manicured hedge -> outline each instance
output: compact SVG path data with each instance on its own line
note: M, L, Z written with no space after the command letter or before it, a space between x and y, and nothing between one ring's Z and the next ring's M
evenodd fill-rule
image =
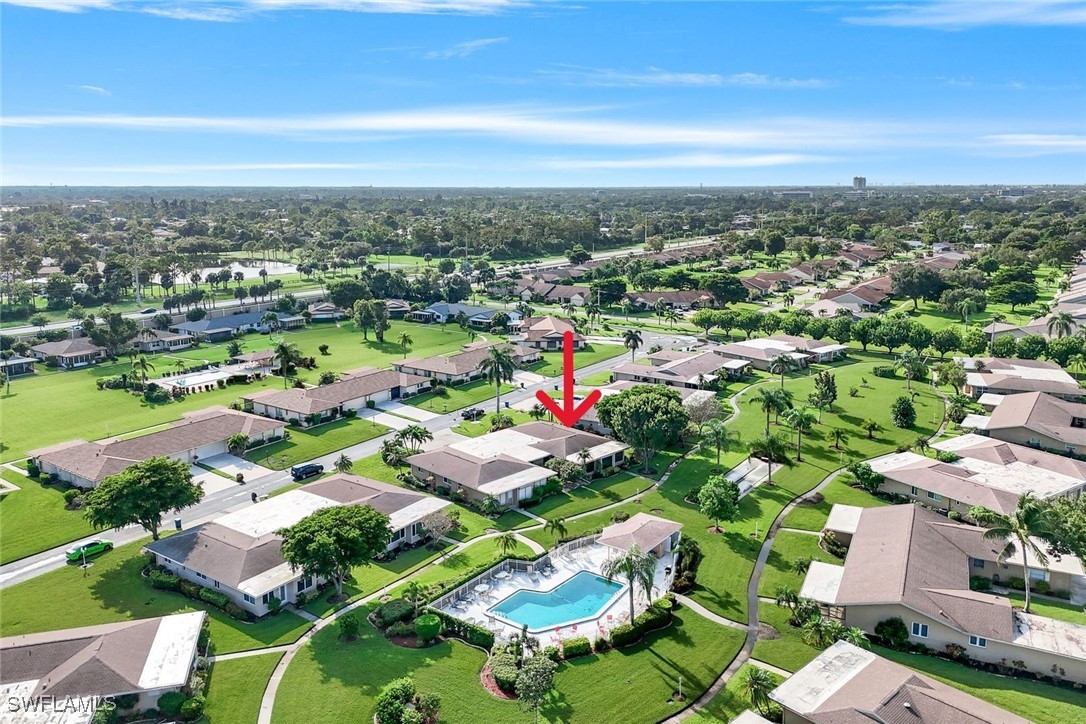
M182 706L186 700L186 696L180 692L172 691L174 692L168 692L159 697L157 704L157 709L163 714L169 716L174 716L180 713Z
M517 676L519 672L516 659L514 655L506 652L502 652L491 657L490 664L490 671L496 683L502 690L510 693L515 691L515 687Z
M415 631L419 639L423 641L429 641L434 639L440 634L442 626L442 622L440 618L433 614L428 613L420 616L415 620Z
M181 591L180 583L181 579L178 576L156 570L152 570L147 574L153 588L164 590Z
M414 606L402 598L391 600L379 607L375 613L375 615L382 626L387 626L396 621L406 620L412 617L414 613Z
M592 651L591 643L587 637L575 637L567 640L563 642L562 651L564 658L569 659L590 654Z
M473 645L489 650L493 648L495 641L493 632L436 609L429 608L426 612L438 616L444 624L445 633L450 636L454 636L462 639Z
M611 642L616 648L626 646L634 643L641 638L641 631L630 624L621 624L612 629L611 634Z
M229 597L220 591L216 591L202 586L199 591L199 595L200 599L223 609L230 603Z

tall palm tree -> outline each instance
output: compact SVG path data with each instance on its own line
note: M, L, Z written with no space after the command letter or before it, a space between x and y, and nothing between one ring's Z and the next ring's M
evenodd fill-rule
M915 350L907 349L898 358L895 363L895 367L902 369L907 382L907 388L911 390L911 383L913 379L920 379L928 372L928 363Z
M657 562L655 557L641 551L639 545L633 544L625 553L610 559L604 563L601 572L608 582L620 576L626 579L629 587L630 615L631 622L635 616L635 589L639 587L650 599L652 591Z
M785 442L777 435L767 434L755 440L751 443L749 448L751 456L766 460L768 466L767 483L771 485L772 483L773 461L779 459L784 459L787 453Z
M516 366L508 350L504 346L496 345L489 348L487 355L479 365L479 369L490 383L494 384L496 388L496 414L501 414L501 384L512 381Z
M1086 373L1086 355L1082 354L1074 354L1068 360L1067 369L1073 373L1080 376Z
M1037 544L1036 540L1050 540L1054 533L1054 525L1041 501L1027 493L1020 497L1014 511L1009 514L1002 514L982 506L975 506L970 509L970 517L989 529L982 535L985 539L1004 543L996 561L1002 563L1021 550L1025 585L1025 612L1030 613L1031 592L1030 559L1034 558L1040 566L1047 566L1048 558L1045 549Z
M770 361L768 371L772 374L780 374L780 387L784 388L784 382L785 374L795 371L799 368L799 364L794 358L787 354L783 353L776 356Z
M654 312L658 318L662 320L665 313L667 309L667 304L664 299L661 297L656 300L654 304Z
M433 434L426 428L417 424L413 424L407 426L399 431L395 437L399 439L401 443L405 443L414 451L420 450L423 443L433 440Z
M1054 314L1049 318L1046 325L1046 329L1050 337L1062 338L1071 336L1076 328L1077 324L1069 312L1062 311Z
M833 441L833 446L835 449L840 450L842 445L848 440L848 433L842 428L835 427L831 429L830 436Z
M669 308L664 314L664 318L668 323L670 328L674 329L675 324L680 318L677 312L673 308Z
M401 332L398 338L398 342L401 346L403 351L403 357L405 360L409 345L413 345L413 340L406 330Z
M587 447L583 447L575 454L582 467L587 472L588 463L591 457L591 453Z
M957 303L956 310L962 318L963 325L968 325L969 317L978 310L979 306L975 300L971 298L964 298Z
M631 362L635 359L636 350L642 346L643 342L640 330L628 329L623 333L623 342L625 347L631 351Z
M624 297L621 301L619 306L627 322L629 321L629 314L633 307L632 303L629 299Z
M714 446L716 451L716 468L720 467L720 460L722 451L729 451L739 446L740 442L740 437L738 433L729 429L721 419L712 419L706 423L703 435L705 443Z
M514 533L510 531L507 531L495 537L495 542L498 552L503 556L508 556L516 549L518 542Z
M155 370L155 366L144 356L141 355L132 362L133 373L138 371L142 382L146 384L148 377L148 370Z
M756 665L747 665L746 672L743 680L743 684L750 702L757 710L763 714L768 712L770 705L769 693L776 688L776 682L768 670Z
M559 540L569 532L564 522L564 518L560 517L556 517L548 520L544 529L554 537L555 545L557 545Z
M992 314L990 323L992 330L990 334L989 345L990 350L994 347L995 327L1006 320L1006 315L997 312L997 313Z
M802 462L802 439L804 432L810 431L817 421L816 415L807 407L788 409L784 414L785 423L791 428L797 432L797 439L796 458L798 462Z
M923 436L919 436L914 443L913 447L921 453L921 454L926 456L927 452L930 448L930 444L927 437Z
M758 388L757 393L747 401L752 404L758 404L766 415L765 435L769 435L770 417L774 412L778 415L791 407L792 403L792 397L790 391L779 388L763 387Z
M260 321L261 325L266 325L270 331L275 332L279 331L281 325L279 316L277 312L269 310L262 316Z
M278 360L280 373L283 378L284 390L288 385L288 372L291 366L298 362L301 356L296 344L292 342L280 341L274 348L274 359Z

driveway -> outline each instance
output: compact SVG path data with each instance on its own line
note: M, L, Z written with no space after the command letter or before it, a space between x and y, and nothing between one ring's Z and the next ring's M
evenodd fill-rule
M206 470L197 466L190 466L193 481L200 485L206 495L218 492L229 488L238 487L238 483Z
M358 417L366 419L370 419L377 423L396 430L401 430L412 424L412 421L389 413L370 409L359 410Z
M246 481L253 480L275 473L275 471L261 466L239 457L226 453L207 458L200 461L204 464L222 471L228 475L233 476L240 472Z
M398 401L387 401L379 404L378 407L383 410L421 422L441 417L441 414L408 405Z
M527 371L519 370L514 372L513 378L515 382L525 385L535 385L543 382L548 378L544 376Z

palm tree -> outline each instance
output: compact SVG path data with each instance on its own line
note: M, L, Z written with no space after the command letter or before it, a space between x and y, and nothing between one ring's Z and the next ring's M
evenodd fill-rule
M876 421L868 418L861 421L859 425L860 428L867 432L867 439L874 439L874 433L881 429L881 425Z
M922 455L926 456L927 452L930 448L930 444L927 437L923 436L919 436L912 446L919 451Z
M730 430L721 419L712 419L706 423L703 435L705 443L714 446L716 451L716 468L720 468L720 460L722 451L729 451L739 446L741 440L738 432Z
M986 539L1004 543L996 561L1001 564L1021 550L1025 585L1025 612L1030 613L1031 590L1030 559L1035 559L1040 566L1047 566L1048 560L1045 549L1037 544L1034 539L1050 540L1054 533L1054 525L1041 501L1027 493L1019 498L1016 508L1009 514L1002 514L982 506L975 506L970 509L970 516L980 524L989 528L982 536Z
M587 466L589 461L591 457L591 453L587 447L583 447L575 454L582 467L587 473Z
M1069 312L1062 311L1054 314L1049 318L1046 325L1046 329L1050 337L1062 338L1071 336L1076 328L1077 324Z
M833 441L833 447L838 450L840 450L842 445L848 440L848 434L844 429L835 427L831 429L830 436Z
M915 350L907 349L898 357L895 363L895 367L902 369L907 382L907 389L911 390L911 383L913 379L920 379L927 373L928 369L927 363Z
M639 545L633 544L626 552L616 557L608 559L603 566L601 572L606 579L610 582L615 578L620 576L626 579L629 587L630 613L631 622L635 615L635 588L640 587L647 597L651 597L657 562L655 557L641 551Z
M817 421L816 415L807 407L795 408L786 411L784 416L785 423L791 428L797 432L797 461L802 463L802 437L804 432L810 431Z
M400 442L395 439L390 439L382 442L379 452L382 462L389 467L401 468L408 451Z
M148 377L148 370L155 370L155 366L144 356L141 355L140 357L132 362L133 373L138 371L141 379L144 384L146 384Z
M799 364L794 358L787 354L781 353L770 361L768 371L772 374L780 374L780 387L784 388L784 380L785 374L795 371L799 368Z
M662 320L665 313L667 309L667 304L664 299L661 297L656 300L654 304L654 312L657 317Z
M775 412L778 416L793 405L791 391L780 388L760 387L754 397L748 400L749 403L758 404L766 414L765 434L769 435L770 416Z
M288 372L291 366L298 362L300 358L300 353L296 345L291 342L281 341L274 347L274 357L279 363L279 370L282 377L283 377L284 389L288 386Z
M990 334L989 345L989 349L994 348L994 341L996 330L996 326L1006 320L1006 315L997 312L997 313L992 314L990 324L992 330Z
M536 403L529 409L528 413L531 418L537 421L542 419L548 412L546 408L540 403Z
M790 567L790 570L797 575L806 575L812 562L811 557L801 557L793 561Z
M262 316L260 321L262 325L266 325L273 333L279 331L281 325L279 316L277 312L269 310Z
M545 530L553 536L555 541L555 545L557 545L559 540L568 533L568 530L564 523L564 518L560 517L554 517L556 518L549 519L545 526Z
M767 483L772 485L772 480L773 464L774 460L780 460L786 458L786 443L777 435L771 435L767 433L761 437L752 442L749 449L751 457L755 457L766 460L768 465Z
M860 627L847 627L842 626L838 630L835 626L835 639L851 644L860 648L870 648L870 642L865 632Z
M669 323L669 327L673 329L676 323L680 318L677 312L673 308L669 308L664 315L664 319Z
M978 304L973 298L964 298L957 303L956 310L960 315L964 325L968 325L969 317L978 310Z
M786 607L793 611L798 604L800 599L795 589L789 586L779 586L776 590L775 602L778 607Z
M413 345L413 340L406 330L401 332L398 338L398 343L400 344L403 351L403 357L405 360L409 345Z
M633 305L629 299L624 297L621 301L619 306L627 322L629 321L629 314L632 309Z
M1086 355L1082 354L1074 354L1068 360L1067 369L1073 373L1080 376L1086 373Z
M833 642L834 631L830 621L819 615L810 617L803 625L802 634L803 641L809 645L819 648L824 648Z
M334 464L334 468L341 473L350 473L353 469L353 461L344 453L337 458Z
M776 688L776 683L770 672L759 666L751 664L747 667L745 676L743 680L743 684L751 703L760 713L767 713L770 706L769 693Z
M496 388L496 413L501 414L501 384L511 382L516 369L516 365L507 349L499 344L489 348L487 355L479 365L479 369L490 383L494 384Z
M236 455L240 455L248 448L250 441L249 436L239 432L230 436L227 441L228 451Z
M631 361L635 359L636 350L641 347L643 343L640 330L628 329L623 334L623 342L625 347L631 351Z
M498 535L495 539L496 546L500 555L504 556L508 556L516 549L518 542L514 533L510 531Z
M402 442L408 443L411 450L416 451L420 450L423 443L433 440L433 434L426 428L417 424L407 425L394 436Z

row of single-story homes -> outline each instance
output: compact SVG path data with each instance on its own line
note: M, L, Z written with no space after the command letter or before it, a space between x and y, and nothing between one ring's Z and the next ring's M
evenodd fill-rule
M1004 544L985 538L986 529L956 522L916 504L868 508L834 505L825 528L848 548L843 565L812 562L799 595L819 603L823 614L871 634L884 619L899 618L905 622L911 642L944 651L948 645L960 646L971 659L993 663L1020 661L1026 671L1046 675L1059 670L1062 678L1086 684L1086 626L1020 612L1007 597L971 590L970 577L987 577L998 585L1025 575L1021 557L999 560ZM1031 579L1049 581L1052 588L1070 591L1073 596L1086 594L1086 585L1081 562L1068 556L1044 566L1031 557L1029 561Z
M621 465L628 445L599 435L546 422L533 422L445 445L441 448L413 455L407 459L411 474L417 479L447 494L460 493L468 499L481 502L491 496L504 506L517 506L521 501L531 498L537 489L545 484L556 473L543 465L553 457L576 463L589 472L599 472Z
M451 384L459 384L483 377L480 366L490 353L490 348L500 343L510 355L516 365L521 366L540 360L541 356L540 350L515 344L488 342L476 342L464 346L463 350L455 353L392 362L393 369L399 372Z
M417 543L428 536L423 523L426 517L450 505L450 501L423 493L353 475L338 473L321 480L270 498L149 544L144 548L154 555L157 563L176 575L225 594L236 604L258 616L266 614L277 605L296 602L299 595L312 590L324 582L290 566L281 555L282 537L276 532L290 526L322 508L345 505L368 506L390 517L390 540L387 551Z
M303 425L315 424L341 416L345 411L373 407L379 403L411 397L430 389L433 380L424 377L386 369L364 368L343 373L339 380L328 384L306 388L293 388L282 390L267 390L241 396L248 410L260 415Z
M282 439L286 422L221 407L212 407L185 414L182 419L165 429L126 439L116 439L97 442L75 440L28 452L29 456L44 474L54 474L78 488L92 488L107 477L121 472L135 463L160 455L192 464L201 460L228 452L228 441L235 433L248 436L251 445Z

